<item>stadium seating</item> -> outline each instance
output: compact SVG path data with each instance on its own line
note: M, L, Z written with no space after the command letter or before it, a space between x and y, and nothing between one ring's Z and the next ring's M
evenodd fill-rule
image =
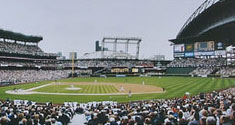
M220 74L228 76L235 76L235 69L234 68L224 67L222 68L217 72L216 73L216 74Z
M5 42L0 42L0 52L11 53L20 54L29 55L48 56L55 56L55 54L49 53L44 53L38 46L34 45L26 45L17 43Z
M199 67L197 68L189 74L193 75L202 76L206 76L210 74L214 71L214 68L208 67L209 68L204 67L206 68L201 68Z
M68 70L0 70L0 82L4 82L19 83L23 83L32 82L48 80L54 80L58 79L67 78L70 72L72 71Z
M6 42L0 42L0 47L1 45L0 51L12 53L19 53L23 54L34 53L43 53L43 52L38 46L32 45L26 45L14 43Z
M211 74L215 72L218 72L215 74L220 75L232 75L232 73L229 73L224 70L223 71L223 67L226 67L226 59L224 58L188 58L178 59L176 58L169 64L166 66L168 67L166 71L168 75L169 74L187 74L201 76L206 76ZM232 67L231 70L229 71L232 71ZM218 70L220 71L217 71Z
M88 125L91 124L103 124L107 123L112 124L146 124L150 125L167 124L171 125L178 124L183 124L181 125L187 124L191 125L198 124L228 124L230 125L235 124L235 107L234 96L235 88L232 88L218 92L214 92L206 94L202 94L190 97L166 100L158 100L146 101L127 103L119 103L114 105L112 104L103 104L87 106L84 110L88 121Z
M105 67L109 68L114 67L134 67L139 66L148 67L152 67L154 66L153 62L149 60L150 61L144 60L146 61L136 60L114 60L116 59L110 60L102 60L94 59L92 60L82 60L75 62L75 66L82 67ZM66 62L68 63L63 63L63 66L67 67L71 67L72 65L72 63L70 62Z
M226 59L224 58L187 58L177 59L177 58L173 60L168 66L169 67L216 67L225 66L226 64Z
M16 84L17 83L24 83L35 82L49 80L56 80L66 78L68 78L71 73L71 70L0 70L0 83L3 82L7 82ZM89 70L83 72L82 70L75 70L74 73L78 74L87 73L85 74L89 74L92 72Z

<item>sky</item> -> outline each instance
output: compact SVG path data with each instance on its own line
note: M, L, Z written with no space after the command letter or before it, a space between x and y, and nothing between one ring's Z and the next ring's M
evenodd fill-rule
M167 59L173 59L173 49L168 40L176 38L177 34L183 25L190 16L205 0L0 0L1 5L0 10L0 28L3 29L30 35L38 35L43 36L43 40L38 45L46 52L56 53L60 51L66 56L68 57L68 53L73 51L78 53L78 56L95 51L95 41L99 40L100 41L105 37L137 37L142 39L140 50L140 58L148 58L158 54L165 55ZM130 49L134 50L134 46Z

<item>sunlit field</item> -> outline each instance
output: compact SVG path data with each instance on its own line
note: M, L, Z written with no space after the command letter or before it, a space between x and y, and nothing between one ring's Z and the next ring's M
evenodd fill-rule
M163 88L166 90L164 93L146 94L134 94L129 98L127 94L125 95L45 95L41 94L21 95L16 95L6 94L5 91L10 90L17 89L21 89L25 90L31 88L55 82L53 81L46 81L35 83L16 85L4 87L0 87L0 99L21 99L30 100L38 102L45 102L62 103L66 101L79 102L102 101L114 101L123 102L136 101L168 98L181 97L183 96L185 92L189 92L192 95L203 93L210 92L214 90L219 90L235 86L235 79L219 78L202 78L180 77L128 77L126 78L81 78L67 79L56 81L56 82L69 83L89 82L91 83L95 81L98 83L109 83L138 84L142 84L144 80L145 85L149 85ZM78 87L82 89L80 90L67 91L69 90L64 89L70 86L69 85L64 85L60 86L51 86L43 87L34 91L45 92L76 93L95 93L99 94L106 93L113 93L119 90L111 85L76 85L73 87Z

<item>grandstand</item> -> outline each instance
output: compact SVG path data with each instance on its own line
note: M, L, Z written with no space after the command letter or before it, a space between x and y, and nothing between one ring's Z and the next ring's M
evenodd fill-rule
M224 67L232 67L233 61L232 63L233 57L231 52L225 49L229 46L234 46L234 35L230 34L234 31L234 12L235 12L234 8L235 2L231 0L206 0L192 15L187 21L181 29L176 38L170 40L173 44L174 52L174 56L175 60L167 66L171 68L176 66L177 68L181 67L181 70L187 70L188 67L195 67L195 70L191 72L185 72L185 74L192 74L200 76L211 75L209 74L216 75L214 74L223 76L222 71ZM231 73L229 76L235 75Z
M23 83L39 81L44 80L50 80L54 79L67 78L67 77L64 72L65 71L55 71L55 66L52 64L56 63L56 61L57 55L53 53L45 53L38 45L41 40L43 40L43 38L38 36L32 36L5 30L0 30L0 39L1 37L0 46L0 73L1 71L0 81L1 85L11 84L16 83Z
M28 58L51 59L55 59L56 55L57 54L49 53L45 53L39 48L38 43L44 38L37 36L33 36L25 35L20 33L16 33L11 31L8 31L0 29L0 42L1 46L0 50L1 54L0 57L9 56L13 58L16 57Z

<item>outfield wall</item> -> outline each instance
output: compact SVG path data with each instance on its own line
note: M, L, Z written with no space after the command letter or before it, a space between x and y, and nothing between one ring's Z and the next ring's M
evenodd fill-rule
M175 75L179 74L177 75L182 74L188 74L197 68L193 67L168 67L166 70L166 74L177 74Z

